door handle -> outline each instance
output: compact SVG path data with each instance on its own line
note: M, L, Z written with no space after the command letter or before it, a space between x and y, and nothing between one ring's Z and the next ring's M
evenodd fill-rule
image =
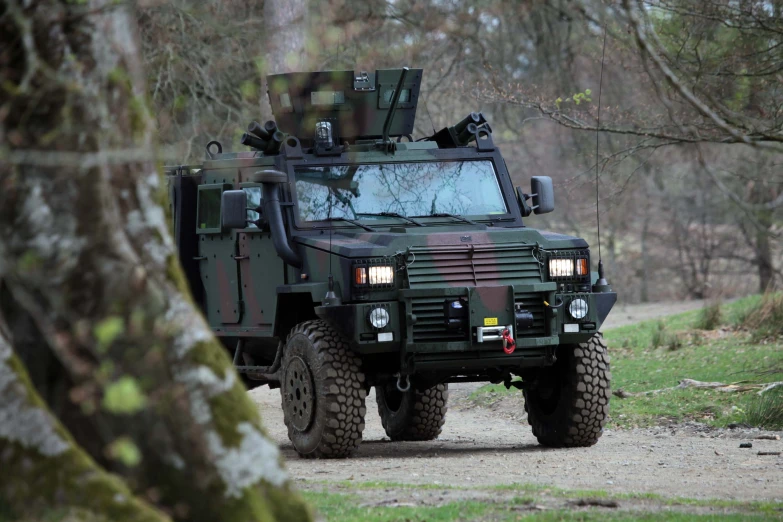
M193 260L197 260L198 261L207 259L207 257L205 256L196 256L198 257L193 257Z
M232 257L236 260L242 260L247 259L250 257L245 255L241 255L239 256L234 256Z

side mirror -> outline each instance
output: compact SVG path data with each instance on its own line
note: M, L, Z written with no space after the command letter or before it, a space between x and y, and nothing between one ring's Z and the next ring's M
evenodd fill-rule
M543 214L552 212L554 209L554 194L552 181L550 177L546 176L533 176L531 179L531 187L533 207L535 214Z
M222 192L221 207L221 221L223 229L243 229L247 227L247 196L244 190L230 190Z

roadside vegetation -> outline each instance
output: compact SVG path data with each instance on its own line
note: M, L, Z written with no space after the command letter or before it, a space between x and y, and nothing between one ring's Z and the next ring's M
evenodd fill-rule
M674 521L725 521L766 520L780 516L781 505L771 502L746 502L711 499L667 498L652 494L614 494L601 490L569 490L534 484L512 484L494 487L470 488L469 492L454 487L409 485L381 482L322 484L308 482L298 484L304 496L325 520L347 522L357 521L380 522L432 522L462 520L503 521L635 521L639 520Z
M713 303L703 309L609 330L605 334L612 359L613 391L609 427L636 427L693 421L719 427L743 425L773 430L783 430L783 385L760 394L764 384L783 381L783 293L752 296L727 304ZM522 398L522 392L508 389L501 385L488 385L477 390L470 398L485 405L510 394ZM717 386L713 383L721 383L728 386ZM701 387L709 383L714 387Z

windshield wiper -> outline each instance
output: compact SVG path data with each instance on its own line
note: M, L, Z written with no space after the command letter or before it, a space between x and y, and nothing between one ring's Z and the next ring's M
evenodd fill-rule
M347 218L343 217L331 217L329 218L325 218L320 221L342 221L347 222L354 225L362 228L367 231L374 232L372 228L352 219Z
M465 223L474 225L478 225L478 223L462 216L449 213L431 213L433 214L418 216L413 216L414 218L431 217L448 217L459 220Z
M357 216L369 216L392 217L402 219L421 227L426 225L419 222L414 219L407 217L395 212L388 212L372 213L362 212L357 214Z

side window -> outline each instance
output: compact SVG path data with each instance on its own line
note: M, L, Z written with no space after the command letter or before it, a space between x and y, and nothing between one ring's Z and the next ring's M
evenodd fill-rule
M221 230L221 198L223 189L222 186L215 186L203 185L199 187L198 198L198 209L197 232L208 233L219 233Z
M257 208L261 206L262 198L262 191L261 187L243 187L247 197L247 220L250 222L247 228L253 229L258 228L253 222L259 220L261 216L258 212L249 209L253 208Z

